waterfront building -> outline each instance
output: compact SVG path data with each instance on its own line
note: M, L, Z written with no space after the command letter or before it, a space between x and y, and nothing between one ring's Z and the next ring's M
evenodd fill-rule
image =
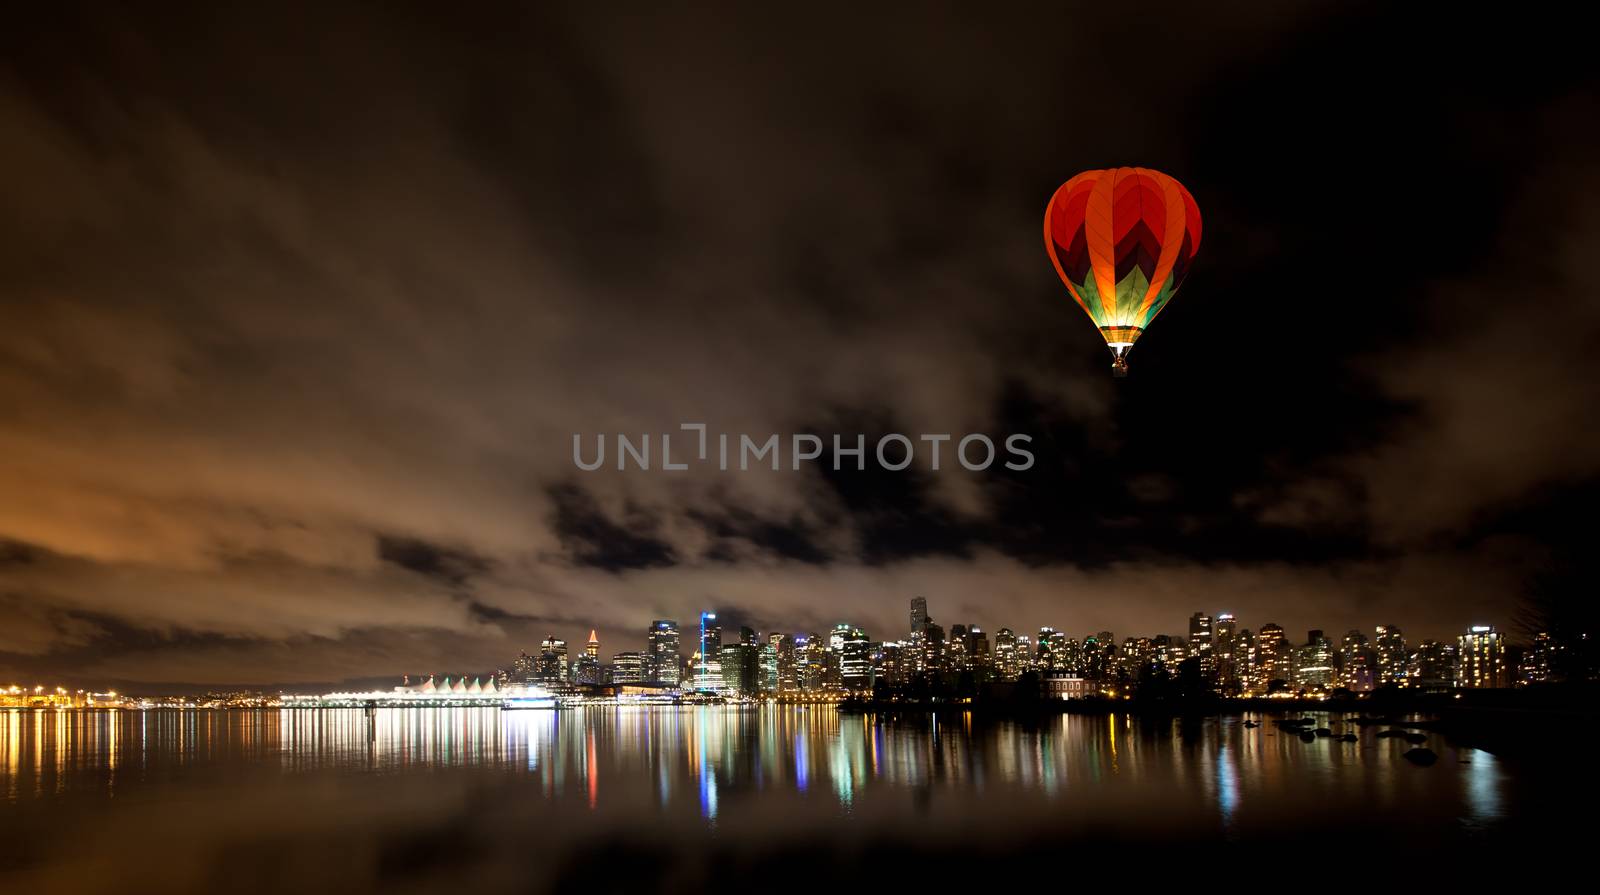
M1271 692L1275 681L1281 681L1284 686L1292 685L1294 674L1294 651L1286 636L1283 628L1275 623L1266 623L1260 630L1258 637L1258 649L1263 679L1261 693L1266 694Z
M720 655L722 647L722 634L721 627L715 612L701 612L698 645L699 662L696 671L694 687L699 690L715 692L721 690L724 680L720 665Z
M1376 652L1379 685L1405 685L1408 677L1408 651L1401 630L1395 625L1378 625L1375 629L1374 643Z
M667 687L676 687L679 683L680 661L678 624L675 620L660 619L652 621L648 631L643 673L645 682Z
M1215 619L1212 631L1212 674L1220 692L1225 695L1237 695L1240 690L1239 662L1237 652L1238 627L1234 615L1230 613L1219 613Z
M994 664L999 678L1004 681L1014 681L1021 673L1019 659L1017 652L1017 638L1013 629L1002 627L996 631L994 639Z
M824 688L826 675L826 658L821 639L815 634L794 635L794 649L796 681L800 691L806 693L818 693Z
M842 623L834 629L834 636L839 638L838 657L840 684L845 690L861 691L870 689L872 684L872 669L870 643L866 634L861 628Z
M1092 694L1093 688L1091 682L1078 675L1059 672L1052 672L1045 675L1042 682L1042 690L1045 698L1053 700L1063 700L1082 699Z
M535 680L547 686L564 685L568 680L568 654L566 641L549 634L542 642L538 659Z
M1209 678L1214 670L1212 651L1213 647L1213 618L1202 612L1194 612L1189 619L1189 630L1187 643L1188 655L1199 659L1203 673Z
M1331 643L1319 628L1308 631L1307 642L1299 649L1294 681L1296 687L1303 691L1330 691L1335 685L1334 657Z
M1409 657L1406 678L1408 686L1430 691L1442 691L1456 689L1459 669L1457 645L1433 640L1424 640L1419 643L1415 652Z
M1458 638L1459 668L1457 677L1460 687L1482 689L1503 688L1509 686L1503 640L1502 635L1491 626L1474 626Z
M1542 683L1557 679L1561 665L1560 659L1561 647L1548 633L1541 632L1535 635L1533 642L1525 654L1519 666L1516 684L1523 686Z
M614 684L637 684L646 682L646 663L644 654L637 652L620 652L613 657L610 669L610 682Z

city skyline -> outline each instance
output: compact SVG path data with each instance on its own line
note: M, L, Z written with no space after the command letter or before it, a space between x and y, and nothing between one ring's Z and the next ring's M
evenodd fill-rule
M1453 638L1407 637L1397 625L1385 624L1339 632L1307 628L1303 642L1271 620L1252 630L1231 613L1194 612L1187 620L1187 634L1094 632L1078 637L1045 625L1034 633L1002 626L991 629L963 621L940 625L925 596L910 599L907 634L879 638L845 620L818 631L760 631L741 625L725 631L716 611L700 612L691 650L662 654L656 638L670 630L673 646L680 644L681 626L674 620L653 620L644 649L613 652L611 660L587 671L566 662L567 642L550 633L536 654L521 653L515 662L494 672L502 683L565 687L644 685L676 690L754 695L827 691L864 692L881 680L899 686L924 673L980 672L980 681L1011 682L1027 672L1131 680L1141 665L1159 665L1174 675L1185 658L1200 659L1203 673L1220 695L1265 695L1275 678L1287 689L1365 693L1387 685L1432 688L1503 688L1550 679L1553 654L1549 634L1534 634L1523 644L1488 625L1469 625ZM588 653L601 651L591 629ZM814 678L807 678L806 664L816 665Z

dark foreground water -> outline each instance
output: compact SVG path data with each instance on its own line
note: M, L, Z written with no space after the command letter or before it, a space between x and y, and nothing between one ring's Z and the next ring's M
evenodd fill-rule
M1508 760L1429 736L1439 763L1419 768L1400 756L1410 745L1325 715L1318 722L1360 734L1360 743L1303 742L1268 725L1247 730L1239 717L1146 721L1127 716L1063 716L1036 725L842 715L823 707L699 708L500 712L480 709L80 712L0 711L0 885L17 892L484 891L820 891L980 885L1032 889L1034 874L1058 875L1059 887L1188 884L1200 877L1294 887L1381 883L1410 888L1445 879L1513 878L1587 860L1595 789L1588 761Z

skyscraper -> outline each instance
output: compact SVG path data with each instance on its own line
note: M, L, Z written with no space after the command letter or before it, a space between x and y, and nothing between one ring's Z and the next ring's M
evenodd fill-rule
M820 691L824 685L825 667L824 651L821 639L815 634L804 634L794 636L795 675L798 688L803 692L809 693Z
M513 662L511 680L523 684L532 684L538 681L539 662L537 657L531 656L524 652L520 652L518 658Z
M1557 679L1561 662L1562 646L1547 633L1542 632L1536 634L1531 645L1519 665L1516 684L1523 685L1539 684Z
M1216 617L1213 629L1213 673L1219 686L1219 690L1225 695L1236 695L1240 690L1239 662L1237 652L1238 627L1235 618L1232 613L1221 613Z
M1431 640L1422 640L1409 660L1406 676L1407 685L1430 691L1450 690L1456 688L1459 669L1457 645Z
M1292 648L1281 626L1274 623L1266 623L1259 631L1257 647L1259 658L1261 681L1261 693L1266 694L1272 690L1273 682L1280 681L1285 685L1292 684L1294 660Z
M920 596L912 598L910 605L910 615L911 633L915 634L923 631L929 621L926 599Z
M779 659L779 643L782 635L773 635L758 645L760 673L759 692L763 694L776 694L780 688Z
M589 638L583 651L573 665L571 675L573 682L582 685L596 686L602 683L603 671L599 658L599 643L595 630L591 629Z
M862 629L852 626L845 626L839 660L841 683L845 689L856 691L870 689L872 685L872 668L870 643L866 634Z
M969 628L968 635L969 646L968 653L968 660L971 667L981 670L990 669L993 665L990 640L982 629L974 625Z
M1294 682L1300 689L1329 691L1334 685L1335 673L1331 643L1320 628L1308 631L1306 644L1298 650L1298 660Z
M1201 657L1203 662L1209 659L1213 645L1213 621L1212 617L1201 612L1196 612L1190 617L1189 624L1188 644L1190 651L1190 655Z
M645 656L637 652L623 652L616 654L613 658L611 666L611 683L618 684L636 684L645 682Z
M1377 625L1375 631L1375 643L1379 684L1404 684L1407 678L1408 664L1408 653L1404 639L1399 628L1392 625Z
M659 619L652 622L649 632L644 673L647 681L658 686L675 687L679 684L679 624L673 620Z
M722 689L723 683L720 662L720 656L722 644L721 627L714 612L702 612L700 616L700 625L699 648L700 662L695 688L702 690L717 691Z
M1509 686L1502 635L1491 626L1474 626L1458 638L1459 662L1458 682L1460 686L1473 689L1502 688Z
M950 629L947 642L946 659L948 667L952 670L962 670L970 667L970 644L968 626L960 624L953 624Z
M1003 627L996 632L994 640L995 665L999 677L1003 680L1015 680L1021 673L1017 655L1017 637L1012 629Z
M1248 696L1260 696L1266 692L1266 680L1263 673L1257 635L1248 629L1240 629L1235 640L1234 654L1237 666L1239 692Z
M748 697L759 695L761 687L761 665L760 648L752 639L741 638L739 642L722 645L718 652L719 685L713 689Z
M538 682L548 686L558 686L568 682L568 655L566 642L549 634L541 644L540 655L538 659L536 677Z
M1345 635L1339 654L1339 676L1343 686L1354 692L1367 692L1373 689L1377 680L1376 657L1374 652L1369 646L1366 638L1360 631L1352 629Z

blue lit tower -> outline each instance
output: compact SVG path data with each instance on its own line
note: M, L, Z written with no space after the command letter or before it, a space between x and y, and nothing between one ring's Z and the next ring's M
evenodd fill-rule
M701 659L696 682L696 689L716 691L722 689L722 678L720 656L722 641L720 625L714 612L702 612L700 618L700 635L699 650Z

